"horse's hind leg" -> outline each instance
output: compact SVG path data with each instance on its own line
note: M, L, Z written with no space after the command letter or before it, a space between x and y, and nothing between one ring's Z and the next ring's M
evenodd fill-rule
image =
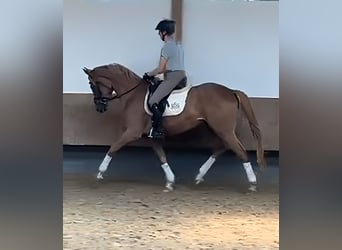
M161 166L165 174L166 182L166 190L163 191L173 191L173 187L175 179L174 172L173 174L172 170L167 162L167 160L165 152L161 145L157 142L153 141L152 144L153 149L158 156L162 164Z
M213 153L208 159L200 168L198 173L195 179L196 184L198 184L204 181L204 179L203 178L208 171L214 163L218 157L219 156L227 150L224 148L218 148L220 149L215 149Z
M224 136L224 140L227 145L232 151L236 153L239 158L243 160L243 165L250 185L249 188L250 191L256 191L257 182L256 177L251 164L248 159L248 157L247 153L245 149L239 140L236 136L234 132L233 132L229 135Z
M97 178L98 180L103 179L103 175L106 171L112 159L112 157L107 153L99 167L98 174L97 173Z
M247 153L245 149L239 140L236 136L234 130L230 130L231 132L224 131L224 132L218 130L214 128L213 127L214 130L217 134L223 141L227 149L231 149L243 162L243 166L247 176L250 185L249 188L250 191L256 191L257 183L256 177L251 164L248 159L248 157Z

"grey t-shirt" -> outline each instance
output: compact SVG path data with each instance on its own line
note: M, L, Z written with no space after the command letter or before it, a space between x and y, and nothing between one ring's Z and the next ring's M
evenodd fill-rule
M166 66L166 70L170 71L181 70L185 70L184 65L184 53L182 45L178 43L177 44L175 40L168 40L164 45L161 50L161 56L168 60Z

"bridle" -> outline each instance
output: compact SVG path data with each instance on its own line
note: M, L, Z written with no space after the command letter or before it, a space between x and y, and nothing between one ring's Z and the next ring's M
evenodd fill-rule
M132 88L118 95L114 95L111 97L103 97L101 92L98 86L96 85L91 81L90 82L89 81L90 87L94 95L94 103L97 104L107 105L109 101L116 99L118 99L124 96L137 88L141 83L141 81Z

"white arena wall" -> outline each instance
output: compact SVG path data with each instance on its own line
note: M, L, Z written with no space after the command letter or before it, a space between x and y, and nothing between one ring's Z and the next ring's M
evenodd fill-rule
M183 0L183 44L185 51L185 61L189 82L194 85L207 81L212 81L245 91L251 97L279 98L278 33L278 1L257 1L249 2L240 0ZM124 65L141 75L157 65L162 42L154 29L160 18L171 18L171 0L64 0L63 34L64 93L90 93L86 77L81 69L85 66L90 68L100 65L116 62Z

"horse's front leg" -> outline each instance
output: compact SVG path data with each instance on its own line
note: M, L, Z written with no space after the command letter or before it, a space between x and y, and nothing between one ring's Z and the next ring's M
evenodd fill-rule
M120 137L120 138L113 143L110 148L99 167L97 177L98 180L103 179L103 176L107 169L112 159L112 158L117 151L125 145L141 137L141 133L134 131L130 130L126 130Z
M158 156L161 162L161 166L165 174L166 182L166 186L165 184L166 189L164 190L165 192L172 191L173 191L174 188L175 176L172 170L167 162L166 154L163 148L159 142L153 141L152 143L153 149Z

